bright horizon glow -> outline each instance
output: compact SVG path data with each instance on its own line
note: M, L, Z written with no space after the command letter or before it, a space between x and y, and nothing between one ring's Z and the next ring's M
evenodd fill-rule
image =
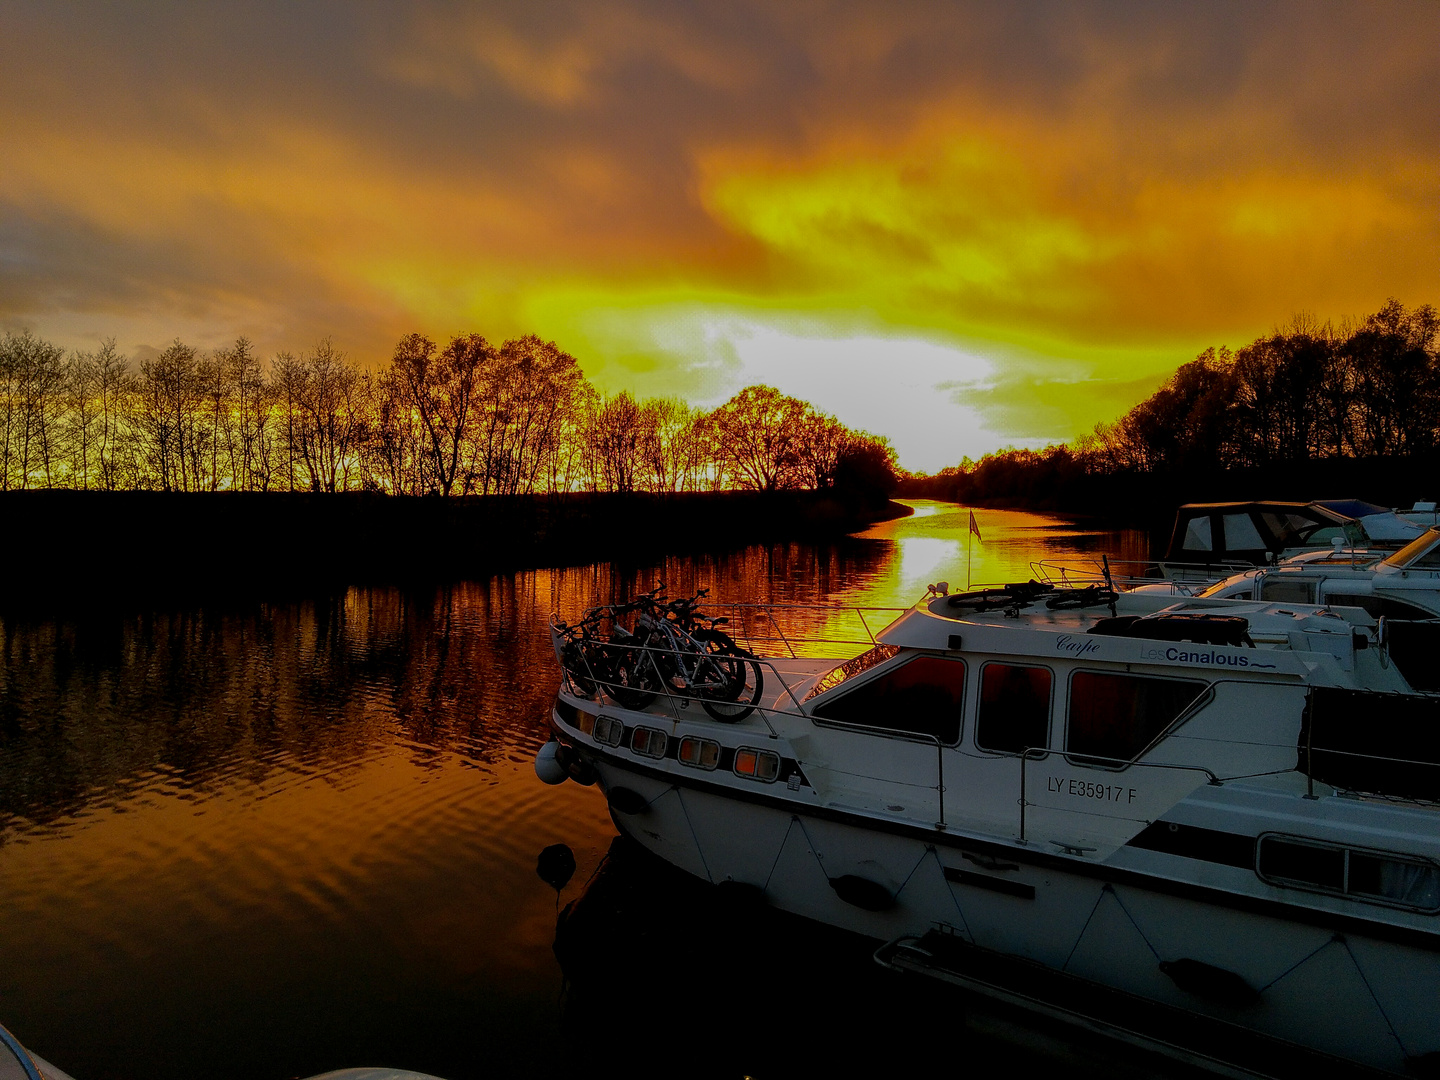
M736 320L711 324L715 340L739 362L729 378L736 387L765 382L787 394L807 400L818 410L833 414L849 427L888 435L901 461L912 470L935 472L967 456L979 458L1006 436L988 428L982 413L956 400L966 386L988 384L994 376L991 362L942 345L913 339L870 337L833 338L804 336L760 323ZM725 399L723 391L698 403L712 407ZM885 393L875 393L877 374L883 382Z

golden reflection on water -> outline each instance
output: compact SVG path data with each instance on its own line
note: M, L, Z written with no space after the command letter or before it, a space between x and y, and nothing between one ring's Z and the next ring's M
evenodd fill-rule
M557 907L578 893L615 833L594 790L538 784L529 762L543 740L558 675L545 626L552 610L566 617L665 582L673 596L707 585L713 597L763 606L735 622L761 636L849 636L859 652L867 635L854 607L910 605L937 577L962 582L968 511L919 501L914 515L835 544L775 544L628 566L605 564L524 572L429 589L353 588L337 595L148 611L96 611L47 619L0 612L0 1023L81 1080L128 1076L287 1077L378 1060L443 1076L570 1075L570 1068L536 1060L535 1046L554 1040L560 975L550 951ZM975 580L1026 578L1029 559L1134 547L1134 537L1077 530L1038 515L977 510L983 540L973 548ZM560 841L575 849L579 871L559 896L535 875L537 852ZM784 606L820 603L820 614Z
M886 623L923 598L929 585L946 581L951 592L1023 580L1063 566L1089 574L1099 573L1102 552L1115 564L1117 575L1144 565L1149 556L1147 535L1141 530L1104 530L1071 523L1053 516L1013 510L976 509L930 500L899 500L914 509L913 515L878 524L857 536L857 543L874 545L878 558L853 560L846 573L831 574L826 588L798 594L788 602L823 603L828 610L812 612L774 607L762 612L748 612L742 621L757 652L846 657L860 652ZM752 581L749 602L783 604L782 598L762 596ZM972 511L980 536L972 536L969 523ZM732 611L737 627L742 623L741 613ZM740 600L734 590L720 594Z

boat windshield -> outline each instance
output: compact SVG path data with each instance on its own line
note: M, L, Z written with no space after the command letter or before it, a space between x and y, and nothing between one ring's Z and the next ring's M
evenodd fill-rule
M1206 588L1198 594L1201 598L1220 597L1225 597L1231 589L1239 585L1249 585L1253 580L1254 572L1245 574L1234 575Z
M808 700L841 684L897 655L900 651L897 646L878 644L866 652L836 667L823 676L802 700Z
M1383 564L1399 568L1435 570L1440 570L1440 539L1440 528L1432 528L1405 547L1383 560Z

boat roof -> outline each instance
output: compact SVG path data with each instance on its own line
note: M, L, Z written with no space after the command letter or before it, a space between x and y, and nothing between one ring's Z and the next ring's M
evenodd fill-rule
M1323 511L1323 516L1332 516L1342 519L1358 519L1372 515L1389 513L1391 509L1364 500L1352 499L1333 499L1329 500L1295 501L1279 500L1249 500L1222 502L1199 502L1183 504L1179 511L1212 512L1216 511L1273 510L1293 511L1310 509Z
M1344 516L1356 519L1390 512L1390 508L1381 506L1367 501L1354 499L1342 499L1340 500L1316 500L1313 505L1319 506Z
M1252 510L1293 512L1302 511L1318 511L1317 517L1321 519L1328 518L1339 522L1352 516L1331 508L1325 504L1313 502L1262 500L1246 500L1242 501L1186 503L1179 507L1178 513L1184 517L1193 517L1220 511L1245 512ZM1375 513L1384 509L1377 507Z
M1370 543L1398 547L1418 536L1423 527L1375 504L1353 499L1303 502L1283 501L1246 501L1184 504L1178 509L1172 535L1164 557L1164 561L1211 565L1228 562L1266 563L1281 552L1326 544L1333 536L1342 536L1354 543Z
M1195 674L1220 670L1299 678L1321 684L1347 685L1355 654L1355 636L1367 636L1375 626L1374 618L1361 609L1263 601L1177 597L1171 593L1119 593L1113 601L1072 608L1048 606L1044 595L1020 609L997 607L981 611L953 605L954 597L939 596L921 602L876 635L881 644L907 648L1142 664L1191 670ZM1195 619L1209 616L1245 620L1246 643L1223 645L1149 637L1113 628L1131 619Z

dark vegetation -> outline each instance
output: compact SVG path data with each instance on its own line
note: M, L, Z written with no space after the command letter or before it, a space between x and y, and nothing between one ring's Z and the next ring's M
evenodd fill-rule
M366 372L324 340L311 353L261 362L247 340L208 354L178 342L134 369L110 341L95 353L70 352L25 332L0 337L0 516L13 526L0 532L0 559L28 571L0 585L0 596L222 589L245 583L429 580L509 569L839 535L905 511L887 499L898 479L894 452L885 439L859 432L768 386L750 386L708 413L676 399L635 400L628 392L605 397L586 381L574 357L532 335L493 346L477 333L457 336L444 347L415 333L400 340L388 365Z
M854 430L769 386L750 386L708 413L673 398L638 400L623 392L606 398L586 380L575 357L532 335L493 346L479 334L456 335L444 348L416 333L400 340L388 365L366 372L326 340L300 357L283 353L264 364L246 339L207 354L178 341L135 369L110 340L96 352L68 352L27 332L0 337L0 491L58 488L101 491L383 493L392 495L519 496L541 493L831 489L840 486L886 489L895 481L895 455L885 439Z
M301 588L354 583L418 583L478 577L512 569L576 565L605 560L628 563L669 553L719 552L755 543L833 538L910 511L880 494L843 486L825 490L592 493L498 497L389 496L378 493L209 493L30 491L0 494L0 513L21 526L0 531L0 561L26 570L0 582L0 603L76 598L227 594L237 589Z
M1429 305L1410 310L1393 300L1364 320L1337 328L1302 317L1236 351L1211 348L1183 366L1150 398L1072 445L1054 445L1041 450L1004 450L930 476L908 478L900 493L984 505L1010 505L1094 515L1156 529L1168 525L1178 504L1193 501L1358 497L1395 506L1434 497L1440 484L1440 315Z

